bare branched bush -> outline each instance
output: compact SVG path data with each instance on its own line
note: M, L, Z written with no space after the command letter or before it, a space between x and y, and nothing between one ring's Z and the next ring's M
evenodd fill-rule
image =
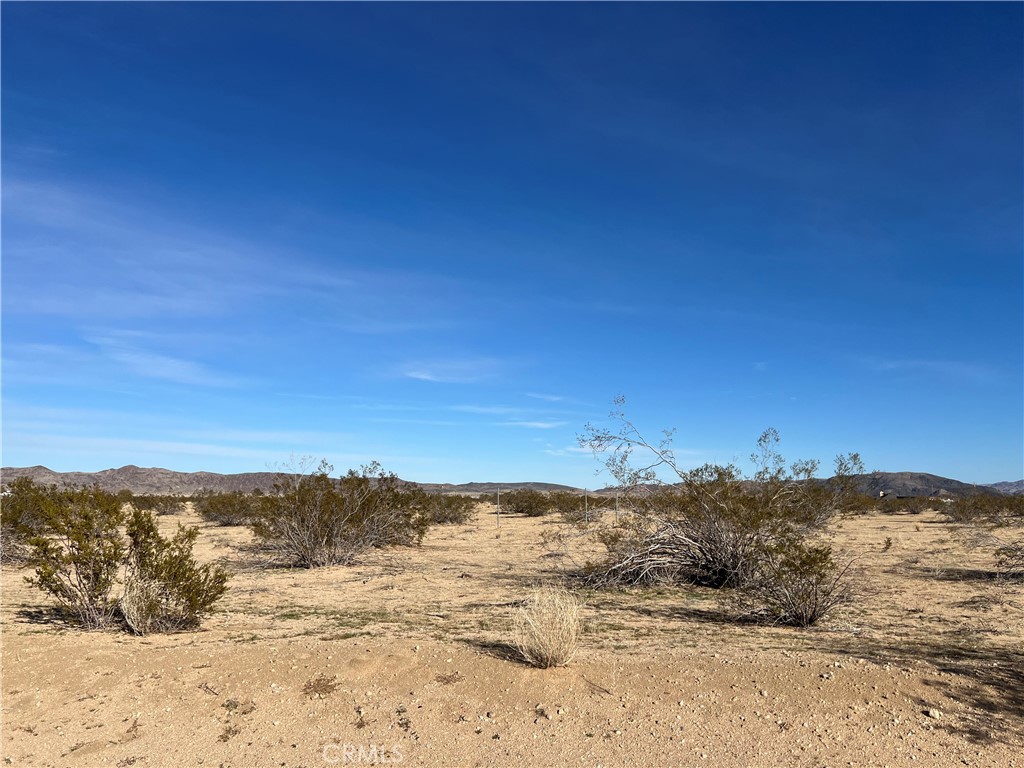
M1024 580L1024 539L1018 539L1001 546L996 550L997 564L1000 576L1006 580L1017 581Z
M349 473L338 481L329 477L333 468L325 461L313 472L282 475L273 494L267 495L251 524L255 534L267 547L293 566L310 567L353 563L360 554L371 548L390 546L411 546L420 543L430 523L424 511L423 492L404 485L394 474L385 472L377 463Z
M647 441L623 413L621 397L611 417L620 425L615 431L589 426L579 442L604 458L606 467L617 480L631 513L616 525L595 530L607 550L606 560L588 569L589 581L598 585L621 584L694 583L715 587L734 587L754 589L765 608L775 612L777 620L795 624L827 612L832 597L840 598L845 568L836 574L836 584L828 585L832 571L829 550L809 546L808 539L823 528L855 498L854 475L863 470L858 454L837 457L834 476L828 480L816 480L817 461L799 461L788 466L778 450L779 436L774 429L765 430L758 442L758 451L750 457L758 471L747 481L736 466L706 465L689 471L679 466L671 447L672 431L656 444ZM792 586L788 595L772 586L785 575L802 582ZM679 481L669 485L659 475L666 471ZM635 464L634 453L647 458L646 464ZM810 599L820 610L802 607Z
M987 549L993 553L1000 578L1013 581L1024 579L1024 538L1020 538L1020 531L1024 524L1024 495L999 495L992 493L981 493L969 497L959 498L944 506L943 513L950 523L950 528L967 547Z
M513 619L513 644L524 660L533 666L541 668L564 666L572 660L578 648L582 628L581 605L574 594L562 588L544 587L535 590L521 606L517 607Z

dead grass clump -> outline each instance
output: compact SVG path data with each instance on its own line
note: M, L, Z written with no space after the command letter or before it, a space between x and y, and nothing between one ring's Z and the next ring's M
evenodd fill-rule
M151 634L158 620L160 605L160 585L156 580L141 578L130 574L126 579L123 593L119 601L119 607L124 621L132 631L139 635Z
M513 645L523 658L533 666L541 668L564 666L571 661L577 650L582 627L580 603L574 594L562 588L543 587L534 591L524 604L516 609L513 622Z

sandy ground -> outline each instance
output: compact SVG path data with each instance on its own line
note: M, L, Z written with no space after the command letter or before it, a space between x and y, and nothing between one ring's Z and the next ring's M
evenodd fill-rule
M247 550L248 530L208 526L190 514L160 518L168 533L179 520L202 528L198 553L204 560L223 558L236 574L220 611L199 632L139 638L114 632L82 632L56 623L41 593L22 582L23 573L5 566L2 587L2 755L6 764L25 766L307 766L393 764L440 766L975 766L1024 767L1024 589L992 581L990 557L970 549L933 514L850 518L835 530L836 545L855 558L861 599L821 627L804 630L736 624L720 607L712 590L664 589L585 593L587 630L580 655L567 669L537 670L517 662L507 651L512 605L536 582L560 578L567 563L541 545L554 521L503 517L500 530L484 509L474 524L434 528L421 547L374 554L358 566L310 571L262 568Z

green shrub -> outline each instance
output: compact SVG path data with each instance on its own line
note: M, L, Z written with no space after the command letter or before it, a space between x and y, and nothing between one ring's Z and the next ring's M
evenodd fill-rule
M119 613L129 627L139 633L194 628L226 590L227 572L217 566L197 564L191 554L198 530L179 527L178 533L170 540L160 537L152 512L134 509L127 515L122 498L96 488L49 490L42 514L44 532L31 537L31 560L36 576L27 580L55 598L61 611L71 621L87 628L102 628L114 623ZM125 575L124 593L116 601L112 594L123 568Z
M198 515L203 519L214 524L224 526L235 526L248 525L253 518L258 514L262 501L260 497L252 496L239 492L213 493L206 492L194 498L194 507Z
M994 527L1024 523L1024 495L999 495L986 493L956 499L950 503L940 505L942 514L953 523Z
M520 514L530 517L542 516L548 513L551 507L548 497L541 492L529 489L515 489L502 494L501 499L502 512L513 514Z
M45 528L44 522L57 488L37 485L29 477L18 477L4 485L4 494L0 503L0 563L22 563L26 561L30 551L29 542L31 538L44 532Z
M803 627L814 625L836 607L852 600L852 595L844 579L850 565L842 566L836 562L831 547L826 545L812 545L798 538L776 542L759 553L752 576L740 587L738 603L743 606L746 614L775 623Z
M159 516L178 514L184 509L184 499L178 496L150 494L135 494L131 501L132 507L139 510L152 512Z
M432 494L425 495L424 506L424 513L432 524L466 524L472 519L478 503L474 498L464 496Z
M35 577L26 579L56 599L61 610L69 619L87 628L100 628L108 625L116 615L117 604L110 596L127 553L120 527L126 520L121 501L114 495L95 488L52 491L47 504L41 510L44 533L38 533L29 540L31 548L30 561L35 569Z
M419 544L431 521L425 512L423 492L405 486L394 474L385 472L376 462L335 481L329 476L334 467L323 461L313 473L284 475L275 486L275 493L267 496L251 523L254 532L266 547L293 565L306 568L338 564L350 564L363 552L374 547Z
M891 514L920 514L929 510L942 508L946 505L940 500L922 496L906 497L887 496L879 500L878 508L880 512Z
M193 629L199 626L203 618L227 590L228 573L221 567L209 564L198 565L192 553L198 533L198 529L179 526L174 538L167 539L159 535L152 512L134 510L128 520L127 529L129 545L124 592L119 604L126 623L137 634Z
M556 491L548 494L548 503L551 509L561 517L563 522L576 526L583 525L600 520L604 512L611 508L614 504L614 499L602 496L580 494L567 491Z

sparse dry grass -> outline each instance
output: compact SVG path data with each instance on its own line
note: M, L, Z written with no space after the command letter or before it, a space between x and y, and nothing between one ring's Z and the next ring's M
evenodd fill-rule
M572 660L577 650L582 627L580 602L574 594L565 589L554 587L543 587L534 591L526 601L516 609L513 621L513 645L529 664L541 668L564 666Z

